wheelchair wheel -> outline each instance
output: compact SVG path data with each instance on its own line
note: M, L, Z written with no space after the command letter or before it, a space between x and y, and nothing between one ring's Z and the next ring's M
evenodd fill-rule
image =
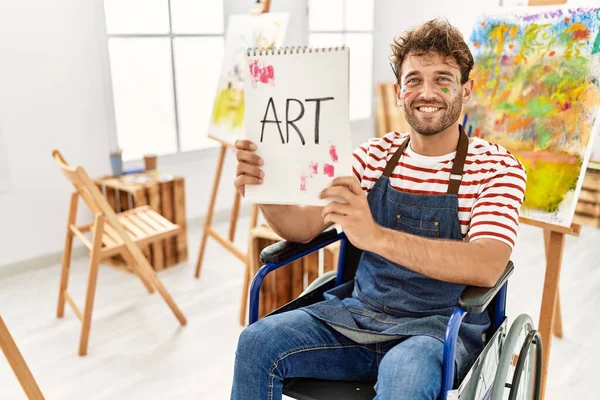
M534 329L532 320L528 315L522 314L517 317L511 326L502 348L492 390L492 399L539 399L542 367L542 357L541 338L538 332Z

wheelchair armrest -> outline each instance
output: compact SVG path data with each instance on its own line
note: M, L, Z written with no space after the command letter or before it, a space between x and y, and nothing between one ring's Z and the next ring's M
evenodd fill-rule
M469 313L480 313L484 311L490 302L507 281L514 269L513 261L509 261L503 273L498 280L495 286L490 288L486 288L473 286L469 286L465 288L459 299L459 305L461 308Z
M334 239L338 234L334 228L323 232L307 243L297 243L285 241L281 241L267 247L261 251L260 256L261 263L265 264L268 263L280 263L299 254L312 249L323 243Z

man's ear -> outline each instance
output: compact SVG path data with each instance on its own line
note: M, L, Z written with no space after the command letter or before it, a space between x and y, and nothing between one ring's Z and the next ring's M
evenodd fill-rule
M473 93L474 81L473 79L469 79L463 86L463 104L466 104L470 99Z
M402 104L400 96L400 88L397 82L395 83L394 84L394 89L395 97L397 101L397 105L402 106Z

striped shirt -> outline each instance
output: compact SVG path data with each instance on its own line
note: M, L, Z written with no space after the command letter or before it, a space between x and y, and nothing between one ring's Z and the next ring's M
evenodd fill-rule
M504 148L479 138L472 138L469 145L463 175L458 194L458 212L463 238L472 241L484 238L498 239L514 248L517 233L519 210L523 202L526 182L526 172L520 162ZM394 189L408 193L441 195L447 193L450 173L456 152L441 156L432 157L420 155L414 152L409 144L390 177L390 184ZM391 132L380 138L373 138L353 152L353 173L359 180L364 191L368 193L382 174L387 162L408 135Z

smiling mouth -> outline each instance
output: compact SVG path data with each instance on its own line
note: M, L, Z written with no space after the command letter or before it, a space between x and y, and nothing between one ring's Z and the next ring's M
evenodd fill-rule
M416 108L419 112L428 113L433 113L441 110L443 108L437 107L427 106L424 106L420 107L416 107Z

